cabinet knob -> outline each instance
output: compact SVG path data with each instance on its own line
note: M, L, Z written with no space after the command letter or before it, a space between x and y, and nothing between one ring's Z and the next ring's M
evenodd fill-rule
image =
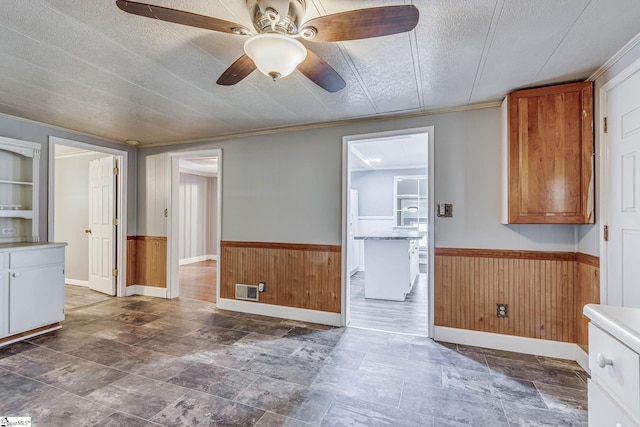
M610 359L605 357L602 353L598 353L596 357L596 363L597 363L599 367L603 368L608 365L614 366L613 365L613 360Z
M20 277L21 275L22 274L18 272L14 272L12 275L12 277Z
M92 230L90 229L86 229L83 231L87 234L91 234L92 232Z

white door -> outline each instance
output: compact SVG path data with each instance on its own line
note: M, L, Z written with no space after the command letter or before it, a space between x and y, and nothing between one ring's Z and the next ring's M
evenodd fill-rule
M608 197L607 205L609 234L607 246L607 304L630 307L640 307L640 264L638 256L640 252L640 213L638 206L640 199L640 70L638 70L606 93L608 131L606 135L609 154L607 169L608 190L604 197Z
M114 171L116 164L114 155L90 161L89 231L89 237L89 285L91 289L110 295L116 295L115 279L113 272L115 265L115 251L114 247L116 228L113 223L116 213L114 199L115 178Z

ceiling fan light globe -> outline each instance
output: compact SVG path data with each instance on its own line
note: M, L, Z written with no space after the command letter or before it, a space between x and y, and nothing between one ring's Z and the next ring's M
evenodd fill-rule
M254 62L257 68L264 74L272 78L275 74L280 78L291 74L302 61L306 58L307 52L306 48L298 40L278 34L269 33L254 36L247 40L244 45L245 52Z

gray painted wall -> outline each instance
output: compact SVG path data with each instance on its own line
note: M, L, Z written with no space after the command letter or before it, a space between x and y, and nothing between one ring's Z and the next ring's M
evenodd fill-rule
M185 173L180 173L179 201L180 209L179 260L208 255L216 255L216 225L217 203L217 178Z
M128 235L136 235L136 180L136 148L103 139L69 131L19 118L0 114L0 136L24 140L41 144L39 215L41 219L39 227L39 233L41 241L46 241L48 233L47 228L48 222L47 201L48 193L49 135L80 142L127 151L129 159L128 173L129 177L128 196Z
M435 218L435 239L437 247L446 247L573 251L576 247L575 225L500 225L500 108L485 109L400 119L381 120L331 127L203 143L139 149L138 166L143 169L146 156L164 152L214 148L223 148L222 204L222 240L333 244L341 244L342 222L342 186L343 136L434 126L435 202L454 203L454 218ZM148 184L144 180L144 171L140 171L138 183L141 189Z
M379 120L332 127L204 143L149 148L137 150L120 144L0 114L0 135L42 143L40 217L47 218L48 159L48 136L52 135L97 145L128 150L130 158L130 171L128 232L136 235L137 190L146 186L144 159L149 154L200 148L222 148L224 162L222 240L270 241L341 244L342 136L428 126L435 125L435 202L449 202L454 204L454 218L435 218L435 232L436 246L545 250L576 250L599 256L600 224L579 226L503 225L499 224L500 158L499 143L500 116L498 108L399 119ZM600 157L599 88L640 56L640 46L636 45L595 83L596 182L596 205L600 204L598 163ZM47 236L47 222L43 220L40 226L40 236ZM596 222L600 214L596 209Z
M57 241L67 242L65 262L65 276L70 279L84 281L89 281L89 256L88 251L89 239L84 230L89 228L89 162L106 156L99 153L56 159L55 178L55 193L56 197L54 235Z
M426 167L421 169L400 169L386 170L364 171L355 171L351 173L351 188L358 190L358 212L360 216L393 216L394 200L393 202L394 190L394 177L402 175L426 175L427 171Z

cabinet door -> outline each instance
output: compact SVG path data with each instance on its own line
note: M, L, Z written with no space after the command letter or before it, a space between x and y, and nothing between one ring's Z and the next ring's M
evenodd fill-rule
M55 265L50 267L12 270L9 276L9 334L15 334L48 325L64 319L64 274L62 265Z
M637 422L616 403L609 394L602 390L600 386L592 380L588 380L588 423L589 427L629 427L638 426Z
M508 97L508 136L509 140L508 173L509 177L508 194L508 223L590 223L594 222L593 209L593 171L592 82L585 82L512 92Z

